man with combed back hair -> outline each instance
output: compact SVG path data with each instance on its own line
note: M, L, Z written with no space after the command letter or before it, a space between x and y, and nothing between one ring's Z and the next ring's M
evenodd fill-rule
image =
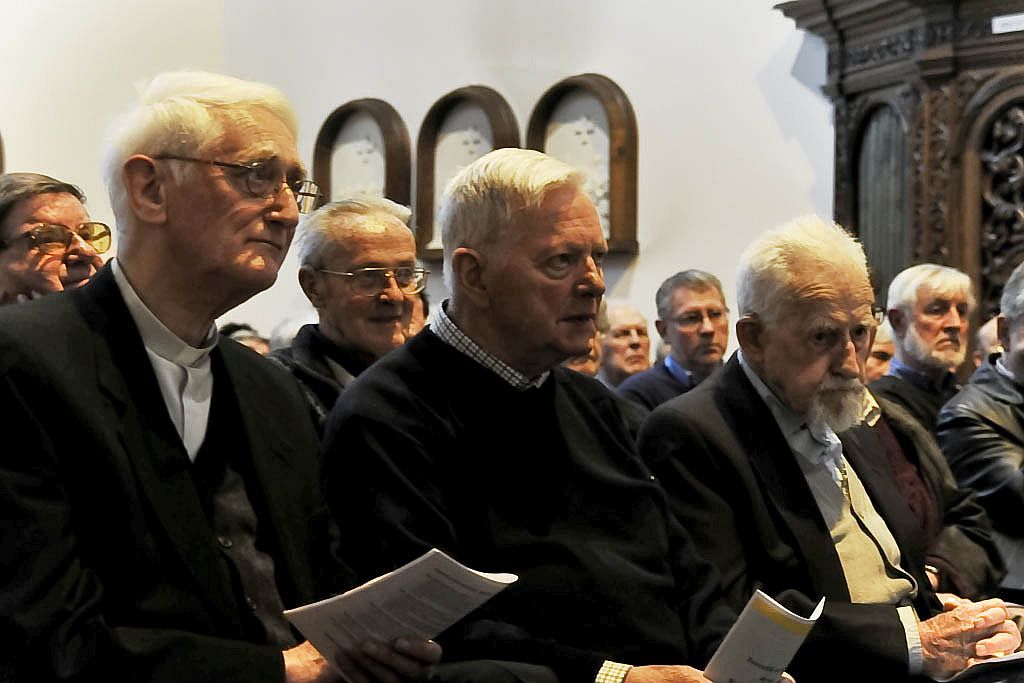
M1006 561L1008 572L997 593L1016 603L1024 600L1024 448L1024 265L1018 265L1009 277L1002 293L1000 314L997 320L998 339L1004 349L1001 354L989 354L964 387L940 411L936 430L939 442L953 471L961 485L975 489L979 501L989 513L996 533L996 541Z
M642 427L639 450L666 491L678 520L692 533L699 552L719 567L728 600L738 609L759 588L805 616L824 595L824 611L789 667L798 681L907 681L922 675L944 681L976 660L1016 650L1021 636L1000 599L973 603L950 596L943 607L925 575L924 544L917 520L901 494L876 431L854 427L865 413L865 390L859 379L874 329L873 296L862 246L839 227L809 216L763 234L741 254L737 290L739 351L713 376L693 390L656 408Z
M440 637L450 680L598 683L704 682L700 671L736 614L721 603L716 573L694 553L688 535L669 518L663 493L635 453L633 434L621 401L598 381L560 365L565 359L587 353L605 286L601 266L607 247L596 210L581 187L581 173L537 151L500 148L462 170L448 185L440 210L446 280L451 292L426 330L369 368L341 395L326 425L323 457L327 498L337 520L360 519L358 524L341 524L344 545L361 550L353 562L363 578L390 570L436 546L475 569L516 573L519 580Z
M670 346L670 352L649 369L627 378L618 388L618 394L651 410L662 403L688 391L707 378L721 366L728 343L728 308L725 303L721 285L717 277L704 271L693 269L677 273L664 281L657 291L655 299L658 312L657 329L660 335Z
M297 243L301 265L298 276L301 287L318 314L318 323L302 326L290 347L276 351L270 356L287 367L299 382L315 421L321 427L341 391L375 361L403 343L409 334L416 297L426 285L427 270L417 267L414 235L406 224L411 213L408 209L386 199L362 198L335 202L322 207L301 221Z
M84 285L103 264L99 255L110 248L111 232L105 224L91 220L84 205L85 196L76 186L37 173L8 173L0 176L0 304L22 301Z
M886 375L871 383L871 390L876 395L901 405L927 429L934 432L936 418L940 409L959 389L954 372L965 361L969 340L969 321L975 302L971 281L965 273L949 267L933 264L920 264L901 271L890 284L887 301L887 317L892 326L895 354Z
M418 677L439 655L438 645L421 641L347 644L337 661L329 662L285 620L282 609L317 600L351 584L351 573L334 557L337 535L320 494L317 466L318 438L295 383L284 370L236 342L219 337L214 319L273 283L290 244L300 211L317 195L297 155L295 114L281 93L272 87L214 74L183 72L158 75L112 132L105 155L105 174L120 237L119 254L83 288L0 310L0 401L5 419L5 447L0 450L0 515L6 522L0 560L0 631L5 639L0 669L22 681L225 681L325 683L346 679L360 683Z

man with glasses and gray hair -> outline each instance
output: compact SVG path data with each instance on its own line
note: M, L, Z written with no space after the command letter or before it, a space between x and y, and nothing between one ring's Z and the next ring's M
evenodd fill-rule
M31 299L41 295L79 287L86 283L102 265L100 255L110 249L111 230L102 223L91 221L84 205L85 196L77 186L37 173L9 173L0 176L0 304Z
M708 377L722 365L729 338L728 308L725 303L720 281L712 274L695 268L674 274L662 283L656 293L656 304L658 315L655 325L660 335L670 346L670 353L649 369L629 377L618 388L619 395L638 403L649 410L691 389Z
M300 265L298 278L303 291L318 313L318 324L303 325L290 347L274 351L270 356L287 367L300 383L314 419L321 428L340 392L377 359L405 342L411 324L415 297L426 285L427 271L417 267L415 238L407 226L410 210L386 199L362 198L342 200L324 206L301 221L297 243Z
M330 663L284 619L283 610L323 598L351 584L349 571L334 557L336 530L329 520L319 486L317 468L318 436L291 375L240 344L218 336L214 319L273 284L303 208L315 194L296 150L297 117L283 95L273 87L214 74L180 72L158 75L112 131L105 154L105 174L119 233L119 254L82 289L0 310L0 405L10 409L0 461L0 517L6 521L0 564L0 630L6 639L0 666L17 680L233 681L310 682L387 680L417 676L440 655L438 645L422 641L350 644Z

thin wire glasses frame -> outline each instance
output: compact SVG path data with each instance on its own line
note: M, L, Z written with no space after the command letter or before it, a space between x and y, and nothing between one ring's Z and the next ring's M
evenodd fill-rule
M24 239L30 240L41 253L51 255L64 253L72 244L76 236L80 238L98 254L102 254L108 251L111 245L111 229L106 224L96 221L88 221L80 224L73 229L61 224L53 224L41 223L37 224L30 230L19 234L7 240L0 240L0 250L11 247L18 241Z
M253 161L246 163L228 162L165 154L152 157L158 160L173 160L204 164L241 171L245 181L246 190L254 197L267 198L276 196L282 184L286 185L293 193L299 212L305 214L312 211L321 195L317 183L308 179L297 177L289 178L281 167L281 163L274 158Z
M413 267L384 268L380 267L368 267L349 272L318 268L318 272L349 278L354 292L359 295L368 296L374 296L386 290L389 285L389 281L393 279L403 294L414 295L425 289L429 270Z

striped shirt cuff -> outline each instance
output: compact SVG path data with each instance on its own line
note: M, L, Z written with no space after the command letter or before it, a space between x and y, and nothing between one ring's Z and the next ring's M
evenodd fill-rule
M595 683L622 683L632 666L611 661L605 660L595 679Z
M913 607L908 605L896 608L905 631L908 656L908 674L915 675L921 673L923 666L923 652L918 625L918 620Z

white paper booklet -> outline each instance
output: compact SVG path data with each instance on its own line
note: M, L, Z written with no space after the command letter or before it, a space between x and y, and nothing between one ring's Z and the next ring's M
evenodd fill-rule
M390 642L399 637L406 636L430 640L519 578L513 574L484 573L468 568L436 548L407 564L338 596L285 611L285 615L328 660L336 660L336 651L345 643L371 638L384 642Z
M705 677L717 683L776 683L788 665L821 614L825 601L824 596L808 618L795 614L758 589L751 598L711 659L704 673Z

